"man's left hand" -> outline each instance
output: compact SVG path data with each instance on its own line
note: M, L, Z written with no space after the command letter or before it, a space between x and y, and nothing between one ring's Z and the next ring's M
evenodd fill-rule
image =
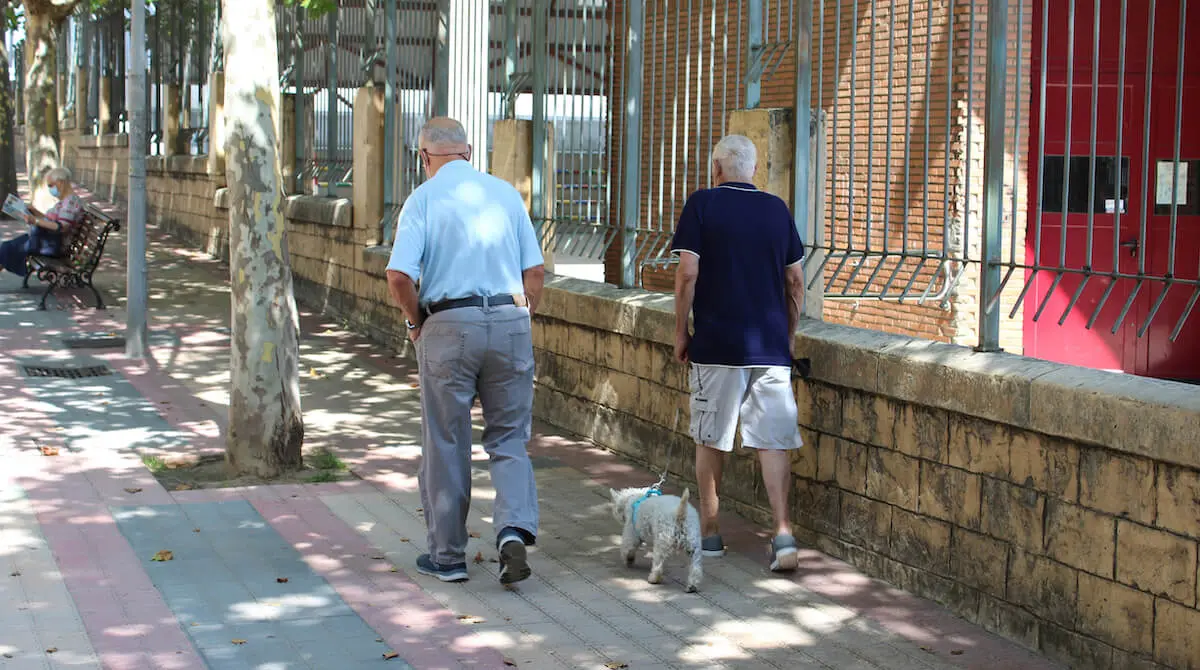
M676 334L674 353L676 361L685 364L689 362L689 353L691 338L689 333Z

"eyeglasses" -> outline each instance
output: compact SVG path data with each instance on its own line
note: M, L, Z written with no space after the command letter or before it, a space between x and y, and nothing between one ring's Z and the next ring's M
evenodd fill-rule
M451 153L437 154L431 153L427 150L421 148L420 153L423 154L426 158L435 157L439 157L458 156L466 160L468 159L468 154L470 150L463 152Z

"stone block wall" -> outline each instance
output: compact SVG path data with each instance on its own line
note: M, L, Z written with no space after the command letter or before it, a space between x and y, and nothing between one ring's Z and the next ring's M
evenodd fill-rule
M965 348L818 322L804 323L798 349L813 359L814 377L795 384L805 445L793 458L793 517L802 540L902 588L937 601L967 619L1077 668L1200 667L1197 549L1200 544L1200 451L1194 428L1200 424L1200 395L1191 387L1058 365L1004 354L976 354ZM535 331L538 417L656 468L669 468L676 487L694 482L685 368L672 362L673 309L670 298L556 277L549 284ZM726 464L723 504L765 522L769 509L754 456L739 447Z

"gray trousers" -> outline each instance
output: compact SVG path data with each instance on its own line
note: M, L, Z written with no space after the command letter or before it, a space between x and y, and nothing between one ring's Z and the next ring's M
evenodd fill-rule
M534 367L530 314L526 307L500 306L483 308L469 307L442 311L427 318L417 343L423 430L423 455L419 477L431 559L440 564L463 563L469 534L466 528L471 496L472 406L477 395L482 406L485 428L481 440L489 458L492 483L496 491L492 517L496 533L511 526L536 536L538 521L538 505L535 479L526 446L531 437Z

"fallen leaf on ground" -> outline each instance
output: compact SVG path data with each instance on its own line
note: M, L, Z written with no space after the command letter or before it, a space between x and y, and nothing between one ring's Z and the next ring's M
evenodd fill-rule
M44 456L55 456L59 454L59 448L55 447L47 446L43 446L39 448L41 452Z
M191 490L194 488L191 484L181 483L175 486L174 489L176 491L182 491Z
M422 512L424 511L422 507L419 507L415 509L418 512Z
M965 652L962 650L951 650L950 654L956 656L961 655Z
M517 662L509 657L502 657L502 660L505 666L513 667L517 667Z
M161 550L154 554L151 560L158 562L163 562L173 560L173 552L166 550Z
M485 560L482 554L482 552L478 552L476 556L474 558L474 562L477 564L483 563Z
M376 642L380 642L380 643L384 642L384 639L382 638L376 638Z
M276 579L277 583L288 583L289 579L289 578L284 577L280 577Z
M472 538L479 538L481 534L475 531L470 531L469 533L469 537Z
M389 571L395 573L393 572L398 572L398 568L394 567L391 567Z
M933 651L930 647L924 646L920 646L919 649L927 653L933 653Z
M406 543L410 542L410 539L406 537L402 537L401 536L400 541Z
M471 624L483 623L485 620L484 618L476 615L460 615L456 618L461 622Z
M243 639L235 639L231 640L232 644L237 645L242 645L246 644L247 640Z
M371 558L375 560L382 560L386 558L384 555L372 555Z
M131 494L142 492L144 490L141 488L137 488L132 487L128 488L124 488L124 491Z
M9 576L14 577L22 576L20 571L12 571Z
M386 660L396 659L399 655L399 654L393 651L388 651L383 654L383 658Z
M614 661L605 663L605 667L614 670L618 670L623 669L629 667L627 663Z
M193 531L195 533L200 533L202 529L198 528L194 528Z
M59 650L55 647L51 647L46 649L46 653L50 654L54 654Z

